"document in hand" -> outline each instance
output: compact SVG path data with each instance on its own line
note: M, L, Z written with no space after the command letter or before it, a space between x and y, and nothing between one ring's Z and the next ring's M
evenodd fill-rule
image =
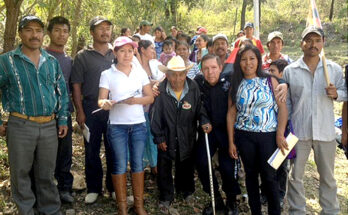
M90 133L89 129L86 124L84 124L83 135L87 142L89 142L90 138Z
M277 149L268 160L268 162L273 168L277 170L279 167L281 165L298 141L298 139L294 134L290 133L289 134L286 139L286 141L288 145L288 150L284 149L285 155L283 155L283 154L279 148L277 148Z

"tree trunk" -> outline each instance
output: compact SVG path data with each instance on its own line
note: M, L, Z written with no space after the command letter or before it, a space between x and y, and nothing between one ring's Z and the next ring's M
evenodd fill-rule
M48 22L48 21L52 19L55 11L61 2L61 0L51 0L49 3L48 13L47 20L47 24Z
M234 26L233 29L233 35L236 35L235 30L237 22L237 19L238 7L236 7L235 12Z
M6 21L4 34L4 38L3 53L10 51L10 50L14 49L16 33L17 31L17 23L20 10L20 7L23 1L24 0L5 0L6 10Z
M171 0L170 8L172 19L173 26L174 24L176 27L177 23L177 0Z
M78 40L77 29L78 23L79 25L80 13L82 4L82 0L77 0L76 6L75 9L75 15L72 22L72 27L71 31L72 43L71 56L74 57L76 55L77 51Z
M243 30L245 23L245 16L247 4L247 0L243 0L242 6L241 17L241 25L240 29Z
M334 9L334 0L332 0L331 3L330 12L329 16L329 20L332 21Z
M261 28L261 0L257 1L259 2L259 31L262 31L260 30Z

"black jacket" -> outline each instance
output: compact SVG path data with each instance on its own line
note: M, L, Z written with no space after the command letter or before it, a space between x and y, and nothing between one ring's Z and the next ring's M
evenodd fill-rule
M159 144L166 141L167 147L167 152L159 151L159 154L166 156L171 159L175 159L177 155L177 149L179 153L178 155L181 162L182 161L192 156L193 149L196 142L197 122L199 119L202 125L206 123L201 115L206 115L205 110L201 104L200 92L196 83L188 78L186 80L189 88L188 92L183 98L178 105L177 100L170 94L166 91L166 87L169 83L166 78L159 86L160 95L156 99L150 111L151 126L151 130L154 137L154 143Z

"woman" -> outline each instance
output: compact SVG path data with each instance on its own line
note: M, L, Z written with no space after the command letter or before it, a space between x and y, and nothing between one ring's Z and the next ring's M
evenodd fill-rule
M156 58L159 59L160 55L162 52L163 47L163 43L166 38L166 35L162 28L162 27L159 26L155 28L155 37L154 35L155 46L156 54Z
M132 36L131 31L129 28L122 28L121 31L121 36L125 36L130 37Z
M201 34L203 35L198 36L198 37L195 42L197 49L193 52L191 53L190 58L191 61L196 63L199 64L201 60L204 55L208 54L208 50L206 48L207 44L209 40L209 37L205 35Z
M154 47L151 41L147 40L143 40L138 43L138 52L140 56L141 67L145 70L150 80L152 86L156 84L158 85L161 80L165 77L164 73L159 70L157 66L162 65L157 59L154 59L155 53ZM153 141L153 137L150 130L149 109L149 105L144 108L147 130L147 134L146 141L144 157L143 161L145 161L144 167L149 164L151 168L151 172L153 175L157 175L157 152L158 154L157 147Z
M98 103L99 107L105 110L110 110L107 134L111 146L113 157L112 179L120 214L127 215L127 198L126 177L127 173L128 147L129 151L132 177L132 184L134 199L134 209L136 214L141 215L147 215L143 205L144 175L142 158L144 153L146 133L147 134L143 105L147 105L153 102L152 90L146 73L139 65L132 63L134 54L134 49L138 47L129 37L121 36L116 39L114 43L114 53L117 59L117 65L113 64L110 69L104 71L101 75Z
M266 187L266 195L268 199L268 214L275 214L280 215L279 186L276 177L276 171L266 162L278 146L283 151L288 148L284 137L284 133L287 121L288 115L286 104L279 102L274 99L273 91L278 85L277 80L262 71L262 63L260 51L255 46L245 45L239 51L235 62L230 91L229 104L227 116L227 123L229 139L229 151L231 158L238 159L237 150L239 152L243 162L246 174L246 183L249 200L249 204L252 214L261 214L261 208L258 177L260 173L262 181Z
M187 78L188 77L193 80L198 73L200 73L200 70L197 64L189 60L189 47L188 43L180 41L178 41L176 47L176 55L178 55L184 60L185 64L185 65L189 66L192 64L193 64L189 70L187 74Z

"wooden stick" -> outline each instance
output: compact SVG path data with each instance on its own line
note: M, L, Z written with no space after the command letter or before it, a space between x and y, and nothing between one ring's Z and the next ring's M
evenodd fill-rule
M321 52L322 60L323 61L324 73L327 85L328 87L330 84L330 80L329 76L328 71L326 60L324 49L324 47Z

